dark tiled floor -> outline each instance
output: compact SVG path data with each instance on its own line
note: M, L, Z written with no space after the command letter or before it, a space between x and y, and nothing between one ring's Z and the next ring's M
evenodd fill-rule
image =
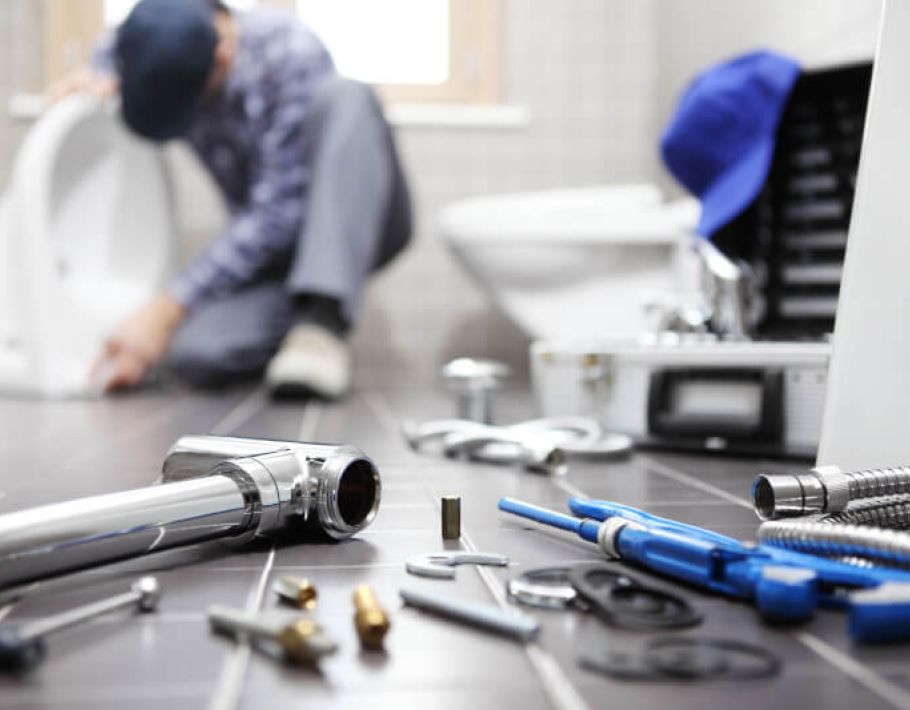
M375 524L355 539L341 544L313 544L232 551L216 544L169 552L44 583L9 611L10 620L32 618L115 592L140 573L155 571L165 591L159 613L138 618L110 617L60 634L51 641L46 663L26 678L0 678L0 707L166 708L319 706L345 708L586 707L636 708L775 707L910 707L908 647L854 648L847 640L842 616L825 612L805 627L786 629L764 626L749 607L688 590L707 618L699 633L760 642L785 660L784 672L776 679L744 683L652 684L612 681L579 669L575 661L579 648L638 644L642 635L610 629L576 613L536 612L544 627L539 645L529 648L400 607L396 592L404 582L491 603L510 570L460 568L455 582L409 579L402 566L407 555L440 548L438 496L452 492L463 496L464 545L509 554L515 569L599 558L596 551L563 534L532 528L496 513L496 500L503 494L562 509L568 493L614 499L740 537L751 538L757 525L747 500L749 485L757 470L788 468L782 463L647 453L629 459L576 465L567 478L557 480L500 467L466 464L413 453L399 440L399 421L449 415L449 404L438 392L400 387L363 387L338 405L271 404L257 391L242 390L213 395L155 392L110 400L58 402L0 401L0 451L6 468L0 473L0 511L147 484L154 479L166 448L181 434L207 432L348 442L365 450L383 470L383 505ZM320 587L319 619L341 647L317 672L289 668L256 650L249 652L208 631L204 610L210 604L251 605L267 579L284 571L308 576ZM360 582L368 582L395 616L385 654L361 653L351 621L350 593ZM525 418L532 412L524 392L505 394L499 410L502 420ZM271 608L277 603L267 589L261 606Z

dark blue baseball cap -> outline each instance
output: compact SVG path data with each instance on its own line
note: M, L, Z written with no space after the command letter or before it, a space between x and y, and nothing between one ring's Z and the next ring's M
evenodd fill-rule
M696 231L707 239L738 215L755 199L765 182L773 155L777 128L784 108L800 72L800 67L794 60L771 51L756 51L713 66L699 74L686 90L661 140L661 151L664 162L677 180L701 200L702 212Z
M158 142L179 136L187 131L202 99L205 86L213 66L218 36L214 26L212 4L204 0L140 0L117 31L116 52L120 82L122 116L128 126L139 135Z

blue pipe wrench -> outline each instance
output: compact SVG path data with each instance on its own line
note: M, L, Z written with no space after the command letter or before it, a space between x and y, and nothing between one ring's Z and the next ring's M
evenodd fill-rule
M862 567L835 560L764 545L749 544L705 529L652 515L638 509L615 502L569 498L569 508L575 517L508 498L501 498L498 506L500 510L578 534L583 539L596 544L608 555L677 580L729 597L751 601L765 618L776 621L798 622L810 619L817 607L839 609L847 612L850 637L857 642L875 643L910 639L910 571Z

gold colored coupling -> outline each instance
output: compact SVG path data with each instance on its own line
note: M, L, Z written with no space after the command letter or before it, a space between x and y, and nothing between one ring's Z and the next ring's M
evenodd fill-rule
M456 540L460 538L461 530L461 517L460 512L461 504L461 500L460 496L448 495L441 498L441 522L442 538L446 540Z
M276 580L273 585L273 590L284 601L297 606L302 609L311 610L315 608L317 601L318 593L316 588L308 579L301 579L290 576L283 576Z
M316 663L321 657L334 653L337 647L334 641L327 637L321 628L311 620L304 618L283 627L278 633L276 639L288 659L302 665L308 665Z
M363 648L378 649L382 647L384 638L390 627L390 623L387 613L380 606L371 588L366 585L360 585L354 590L353 599L355 610L354 623Z

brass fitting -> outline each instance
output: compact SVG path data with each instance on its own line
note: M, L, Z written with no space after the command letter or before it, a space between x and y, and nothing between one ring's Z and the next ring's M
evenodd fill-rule
M382 647L384 638L390 627L390 623L387 613L380 606L371 588L367 585L360 585L354 590L353 599L355 609L354 624L363 647L377 649Z
M273 590L278 594L281 599L297 606L302 609L311 610L315 608L317 601L318 593L316 588L309 580L297 578L290 576L283 576L276 580L273 585Z
M441 526L442 538L446 540L456 540L460 538L461 532L461 516L460 514L461 500L460 496L448 495L441 498Z
M333 653L338 649L335 642L328 638L319 626L310 619L302 618L282 628L277 635L276 640L281 647L288 659L303 665L309 665L314 663L324 656Z

